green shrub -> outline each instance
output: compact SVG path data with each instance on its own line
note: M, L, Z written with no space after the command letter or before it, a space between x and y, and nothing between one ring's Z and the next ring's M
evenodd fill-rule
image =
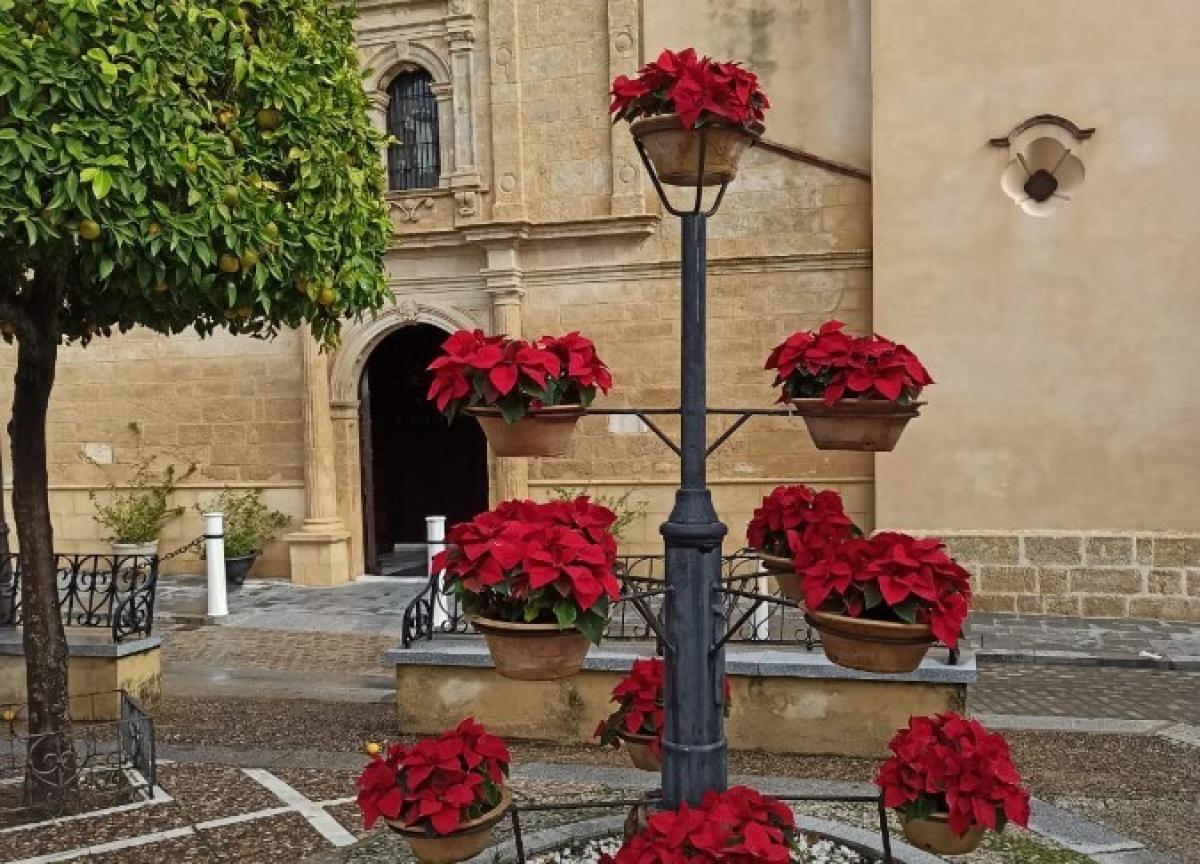
M218 512L224 514L225 558L238 558L261 551L262 544L276 535L291 524L291 517L282 512L269 509L261 498L261 490L239 492L226 488L214 499L208 503L195 505L199 513Z
M183 513L185 508L181 506L169 506L169 499L180 481L187 479L197 470L193 464L181 475L177 476L175 465L169 465L160 477L153 470L155 458L151 457L139 457L129 490L120 490L115 483L109 483L106 488L112 497L109 504L101 504L96 490L89 490L89 498L96 508L95 520L111 533L105 539L113 543L132 544L143 544L156 541L163 526Z

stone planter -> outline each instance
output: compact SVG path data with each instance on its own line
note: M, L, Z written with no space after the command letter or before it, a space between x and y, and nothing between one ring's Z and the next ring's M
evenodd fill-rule
M158 539L147 543L120 543L114 542L110 544L114 558L139 557L145 557L156 556L158 553Z
M984 830L983 826L973 825L962 835L955 834L950 828L947 814L934 814L928 818L907 820L903 821L903 832L909 843L921 849L942 855L964 855L973 852L981 842Z
M246 555L225 559L225 572L227 584L234 588L241 588L250 570L261 553L257 550Z
M822 646L827 657L831 662L847 668L876 673L907 673L917 669L934 640L930 628L924 624L910 624L849 617L832 613L811 610L806 613L806 621L819 632Z
M801 602L805 599L801 587L801 576L796 571L792 560L779 556L770 555L764 552L755 550L765 569L775 580L783 597Z
M662 184L681 186L716 186L732 181L736 176L740 160L745 150L756 142L763 128L759 125L753 132L742 127L711 122L698 129L685 130L677 113L635 120L630 125L631 134L643 147ZM703 175L700 163L702 136L705 141Z
M655 736L646 734L636 734L624 732L619 732L618 736L627 748L632 762L637 769L657 773L661 771L661 757L653 752L652 746Z
M563 455L568 448L576 425L583 412L581 405L561 405L532 410L515 423L505 422L498 408L482 407L467 407L464 412L478 420L496 456L503 457L550 457Z
M508 811L512 801L510 791L501 787L501 803L489 813L464 823L450 835L431 835L422 827L410 827L396 820L386 820L391 829L405 838L414 856L426 864L452 864L472 858L486 850L493 843L493 829Z
M495 665L496 672L505 677L520 680L546 681L572 677L580 671L590 645L583 633L574 628L563 630L553 623L526 623L508 622L471 616L472 624L484 637Z
M791 400L797 412L802 416L817 449L874 452L885 452L893 450L908 422L919 415L919 408L926 403L917 402L904 406L882 399L846 399L827 406L822 399L805 398Z

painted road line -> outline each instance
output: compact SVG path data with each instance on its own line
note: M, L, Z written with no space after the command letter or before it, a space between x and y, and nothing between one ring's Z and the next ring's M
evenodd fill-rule
M328 842L339 847L350 846L357 842L357 838L346 829L316 803L311 800L270 772L263 769L243 768L243 772L249 777L262 785L306 819Z

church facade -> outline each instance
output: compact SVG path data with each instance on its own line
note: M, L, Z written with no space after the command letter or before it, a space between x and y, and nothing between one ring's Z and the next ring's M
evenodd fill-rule
M326 356L301 332L264 342L225 336L204 340L136 333L62 352L50 427L51 483L57 545L65 551L103 546L87 490L124 481L139 452L198 469L176 498L190 506L226 487L263 489L268 502L295 515L294 530L269 545L254 574L330 586L385 567L389 549L423 540L426 515L466 518L496 500L589 491L637 512L621 541L629 553L654 553L677 479L675 457L636 417L586 416L564 459L493 459L472 419L448 426L423 402L424 368L448 332L464 327L531 337L580 330L593 339L616 380L605 407L674 407L678 397L679 223L663 213L626 129L608 122L608 83L669 46L743 60L760 75L773 104L764 134L709 226L709 401L715 406L768 408L776 397L762 362L786 335L836 317L858 331L877 330L916 349L934 376L928 406L891 455L816 452L797 418L753 418L709 463L715 502L737 549L753 507L775 484L801 482L839 490L859 526L943 534L975 578L980 610L1200 619L1200 468L1189 439L1200 412L1193 350L1200 298L1191 286L1200 253L1185 231L1200 178L1189 166L1198 111L1181 91L1200 69L1187 41L1200 29L1200 16L1179 0L1153 0L1134 26L1118 0L732 0L358 0L359 46L374 122L392 137L386 158L395 241L385 260L395 301L369 320L347 322L339 349ZM163 552L200 533L192 511L163 530ZM730 420L710 420L714 439ZM196 569L184 555L171 568Z

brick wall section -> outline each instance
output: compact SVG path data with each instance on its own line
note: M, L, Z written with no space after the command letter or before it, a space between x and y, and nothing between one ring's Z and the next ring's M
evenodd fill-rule
M1038 613L1089 617L1136 618L1200 621L1200 535L1156 534L1151 533L1031 532L1013 533L920 532L944 538L956 560L971 572L975 591L975 609L982 611Z

